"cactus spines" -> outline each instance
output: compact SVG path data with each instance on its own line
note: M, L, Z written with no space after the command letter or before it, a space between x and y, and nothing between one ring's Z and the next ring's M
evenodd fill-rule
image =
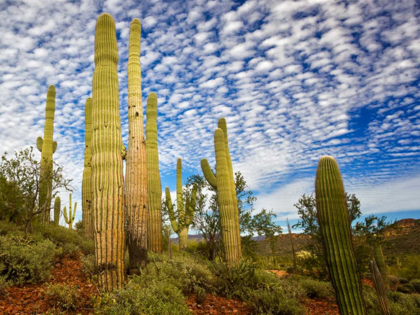
M92 154L91 146L92 132L92 98L87 98L85 106L85 144L84 165L82 185L82 216L84 231L86 237L93 240L93 226L92 203L91 162Z
M41 219L40 221L46 224L50 223L50 211L52 195L52 186L53 164L53 154L57 147L57 143L53 139L54 118L55 108L55 98L56 94L55 85L50 85L47 94L44 133L44 139L40 137L37 138L37 147L41 153L40 187L39 194L39 207L42 211L40 215Z
M169 189L167 186L165 190L166 196L166 205L168 210L171 223L173 230L178 234L179 238L179 248L182 249L186 248L188 244L188 235L189 225L191 224L194 217L194 213L196 204L197 187L194 185L191 192L191 196L186 196L185 205L184 202L182 184L182 160L179 158L177 162L177 217L174 211Z
M68 208L64 207L63 211L65 222L69 225L69 229L72 230L72 226L74 222L75 218L76 210L77 206L77 202L75 202L74 206L74 210L72 213L72 196L70 193L69 198L69 211L67 214L67 209Z
M236 191L231 160L228 145L227 128L225 118L220 118L218 126L220 127L215 131L214 138L214 142L216 157L216 176L212 171L206 159L201 159L201 164L204 176L211 186L216 189L221 220L222 232L222 238L225 254L225 259L229 265L237 263L241 257L241 242L239 224L239 216Z
M146 147L143 129L143 115L141 83L140 48L141 26L139 19L135 19L131 22L129 42L129 55L127 71L128 73L128 112L129 130L128 151L126 155L126 198L127 220L127 237L129 256L130 273L136 272L137 268L145 266L147 258L147 219L148 215L147 190L147 176Z
M93 76L92 101L92 158L91 162L92 174L92 208L94 220L95 262L99 271L98 278L99 286L102 290L107 291L123 287L125 278L124 263L125 241L124 200L123 148L119 110L119 95L117 65L118 61L118 49L116 35L115 22L110 14L101 14L97 20L95 40L95 68Z
M148 249L156 253L162 253L162 228L161 205L161 200L162 196L160 175L159 170L158 142L157 139L157 97L155 93L150 93L147 99L147 107L146 142L147 164L147 175L148 181L147 185L148 193L148 231L147 235L148 239Z
M376 263L381 275L381 278L386 289L388 286L388 271L382 249L381 245L377 241L374 245L374 254Z
M59 224L60 215L61 207L61 200L59 196L58 195L55 199L54 204L54 223L57 227Z
M387 300L386 293L386 289L387 289L383 281L381 274L375 261L370 261L370 262L369 266L371 271L372 277L379 302L381 309L383 315L390 315L389 305Z
M331 280L336 293L337 302L340 310L340 314L348 314L357 315L366 313L362 297L362 291L360 279L357 272L356 263L352 240L349 215L346 202L344 187L339 168L337 162L331 157L325 156L320 159L317 170L315 184L317 214L320 231L325 251L327 264Z

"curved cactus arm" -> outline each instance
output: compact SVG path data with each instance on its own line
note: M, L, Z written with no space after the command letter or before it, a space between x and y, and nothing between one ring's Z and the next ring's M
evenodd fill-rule
M66 223L69 224L70 224L69 221L67 213L67 210L66 205L63 210L64 218Z
M192 223L194 216L196 205L197 187L198 186L194 185L192 191L191 196L188 200L186 218L186 225L188 226Z
M173 209L173 205L171 197L169 188L167 186L165 190L165 194L166 198L165 201L168 211L172 227L175 233L178 233L178 225L175 214Z
M215 189L217 189L217 182L216 177L213 172L207 160L208 159L202 159L201 162L201 166L204 176L209 184Z
M41 152L42 152L43 140L43 138L42 137L38 137L36 141L36 143L37 149Z
M56 141L54 141L53 144L53 154L56 152L57 148L58 145Z

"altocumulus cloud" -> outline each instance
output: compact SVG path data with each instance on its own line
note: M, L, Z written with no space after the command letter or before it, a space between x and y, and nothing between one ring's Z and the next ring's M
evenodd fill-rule
M319 157L325 154L334 155L340 164L348 192L356 192L369 213L409 210L419 210L420 172L419 88L420 42L419 8L415 1L373 3L369 1L335 2L318 0L312 1L249 0L244 2L210 0L180 1L82 1L48 0L18 1L1 2L0 9L0 139L3 151L11 151L34 144L37 136L43 132L45 99L48 85L55 84L57 89L55 137L59 144L55 159L64 165L80 199L84 144L84 104L91 91L95 23L99 13L110 12L116 21L119 50L120 108L124 141L127 140L127 91L126 68L129 27L132 18L141 18L143 27L141 57L144 100L151 91L158 93L160 162L164 184L173 182L176 157L182 157L186 173L198 173L200 158L207 157L214 163L213 134L219 117L227 117L231 152L235 169L243 173L251 188L261 196L257 206L272 209L279 214L293 216L293 204L302 193L312 191L315 168ZM396 192L400 197L388 202Z

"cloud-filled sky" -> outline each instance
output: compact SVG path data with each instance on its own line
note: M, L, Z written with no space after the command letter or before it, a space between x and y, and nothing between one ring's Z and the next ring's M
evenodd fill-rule
M46 92L49 84L55 84L57 91L54 137L59 144L54 159L65 167L67 175L74 180L75 198L79 200L84 156L84 103L91 94L96 19L103 11L112 14L116 23L119 53L120 108L123 138L127 144L127 51L130 21L138 17L142 23L141 57L143 102L151 91L158 94L158 124L160 164L163 190L167 184L174 191L176 158L183 158L184 180L190 174L200 173L200 159L207 158L214 164L213 132L220 117L226 117L234 170L242 172L250 187L257 195L257 210L265 207L277 213L280 225L286 217L297 218L293 205L302 194L312 192L317 161L324 154L335 156L340 166L346 190L359 196L363 213L407 213L420 218L420 7L417 1L394 1L260 0L122 1L13 0L0 2L0 150L8 152L35 144L36 138L43 134Z

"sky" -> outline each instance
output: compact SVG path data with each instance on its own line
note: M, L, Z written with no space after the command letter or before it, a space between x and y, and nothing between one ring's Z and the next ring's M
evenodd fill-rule
M420 218L420 6L418 1L388 1L265 0L231 1L227 0L139 1L120 0L102 1L30 0L2 1L0 6L0 152L9 152L35 145L37 137L43 135L46 93L49 85L54 84L57 89L54 134L58 147L53 159L63 166L67 177L73 179L73 200L80 201L84 153L84 103L90 94L94 67L94 41L96 20L101 13L111 13L116 23L119 57L120 110L123 140L127 144L127 56L130 21L138 17L142 22L141 56L143 104L151 91L158 95L158 133L162 191L167 185L174 192L177 157L183 158L183 181L191 174L201 174L200 160L205 157L214 165L213 134L220 116L226 118L234 171L240 171L257 198L256 211L266 208L277 213L276 223L284 226L286 217L296 223L297 211L293 206L303 193L313 193L317 162L322 155L332 155L339 163L346 191L358 195L363 213L385 215L391 218ZM62 205L67 203L68 193L62 193ZM76 217L81 218L80 205Z

